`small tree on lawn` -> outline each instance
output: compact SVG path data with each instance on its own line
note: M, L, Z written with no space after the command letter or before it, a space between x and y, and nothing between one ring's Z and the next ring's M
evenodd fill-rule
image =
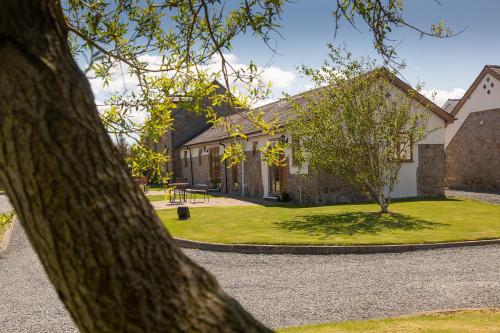
M395 74L384 68L377 68L375 62L369 59L354 60L349 53L331 47L330 58L318 71L303 66L302 71L314 81L318 88L305 95L306 102L301 105L292 101L293 119L288 125L288 129L293 138L294 163L300 164L307 163L313 168L327 171L349 184L357 190L379 204L383 213L387 213L392 191L397 183L402 161L410 158L413 145L424 138L428 132L426 113L423 108L415 108L414 90L402 92L392 84Z

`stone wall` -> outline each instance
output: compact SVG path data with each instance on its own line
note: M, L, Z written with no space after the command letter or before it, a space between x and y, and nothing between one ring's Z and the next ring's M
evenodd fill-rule
M455 135L447 147L445 153L445 164L446 186L450 188L474 190L500 191L500 109L474 112L469 115Z
M308 175L296 174L289 174L289 191L291 200L297 203L301 202L305 204L322 204L341 203L362 201L366 200L358 191L338 178L324 171L314 171L310 170Z
M444 196L444 144L419 144L418 149L417 185L417 196Z
M226 172L227 174L227 182L228 180L227 188L227 192L230 193L237 194L241 193L241 164L235 165L237 166L225 168L223 161L221 164L221 176L222 188L225 192L226 188L225 186L226 178ZM235 173L235 179L233 179L233 174ZM232 181L236 179L236 182Z
M252 152L246 152L247 158L244 163L245 175L245 195L251 197L262 197L264 193L263 190L262 174L261 169L261 159L260 152L257 151L254 156Z
M201 158L197 156L192 158L193 168L193 173L194 181L192 180L191 173L191 160L189 157L189 151L188 154L187 164L184 159L178 159L180 165L181 175L177 178L186 180L191 184L201 184L214 185L210 184L209 161L209 155L202 155Z
M261 169L261 161L259 152L257 152L255 156L250 152L246 152L247 159L244 162L244 168L245 196L252 197L263 197L263 189ZM233 182L233 173L235 169L232 167L224 168L224 163L221 161L221 192L226 192L226 173L227 171L228 189L228 193L241 194L241 184L242 170L241 163L236 166L237 172L237 186Z

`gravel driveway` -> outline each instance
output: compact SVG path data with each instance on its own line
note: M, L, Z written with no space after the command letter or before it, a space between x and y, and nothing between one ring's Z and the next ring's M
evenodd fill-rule
M466 191L450 190L446 190L446 196L451 197L465 198L478 200L494 204L500 204L500 193L496 193L476 192Z
M185 250L188 255L216 275L224 288L267 325L279 327L346 319L360 319L392 316L439 309L481 307L500 307L500 246L475 247L412 252L399 254L310 256L278 255L249 255ZM0 260L0 332L74 332L74 326L48 281L20 226L16 224L10 247ZM0 195L0 206L5 205L5 197Z

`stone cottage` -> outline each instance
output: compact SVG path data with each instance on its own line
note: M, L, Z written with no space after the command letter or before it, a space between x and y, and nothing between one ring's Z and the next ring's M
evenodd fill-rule
M445 156L445 181L448 188L475 190L500 191L500 66L486 65L460 100L449 100L445 105L456 119L453 123L449 124L446 129Z
M212 188L227 192L253 197L276 198L281 192L289 192L292 201L306 203L325 203L346 202L360 200L360 195L349 186L330 174L303 166L300 170L294 165L292 153L288 151L284 154L287 161L286 166L269 166L262 161L258 148L264 146L267 141L292 140L287 133L280 133L274 136L268 136L253 128L250 122L242 112L228 116L229 121L241 125L243 133L249 137L244 144L246 160L239 164L228 168L219 160L224 150L231 142L224 128L216 127L209 128L177 147L178 164L179 168L175 169L176 176L184 178L193 184L209 184ZM434 130L424 139L414 145L407 161L402 162L399 180L392 197L406 197L435 195L439 196L444 195L444 150L446 125L453 121L452 116L417 92L415 107L429 113L428 127ZM268 121L276 119L283 123L290 117L290 108L287 102L277 101L258 108ZM412 88L396 76L393 81L394 88L405 93ZM292 97L298 103L304 105L306 100L303 93Z
M180 172L181 168L181 151L177 148L186 142L206 131L210 126L207 121L205 115L196 113L182 108L177 108L172 111L173 124L172 122L172 128L163 135L158 142L154 142L148 143L155 152L165 152L165 154L171 156L171 158L165 167L167 172L172 173L175 178L184 178ZM227 104L223 103L219 106L212 107L219 117L228 116L237 112ZM216 81L212 82L217 86L216 94L225 94L226 88Z

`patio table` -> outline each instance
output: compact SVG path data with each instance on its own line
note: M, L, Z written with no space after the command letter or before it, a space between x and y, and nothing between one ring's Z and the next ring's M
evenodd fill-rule
M208 195L208 191L209 185L205 184L195 184L193 188L191 188L190 195L191 193L191 198L190 202L192 203L196 203L196 194L202 194L203 196L203 202L205 201L205 197L208 201L209 202L210 200Z
M182 201L186 202L186 190L189 185L189 183L181 182L177 182L179 183L172 183L168 184L173 188L173 200L171 194L169 199L171 203L176 201L176 191L178 191L179 195L179 202L183 202Z

